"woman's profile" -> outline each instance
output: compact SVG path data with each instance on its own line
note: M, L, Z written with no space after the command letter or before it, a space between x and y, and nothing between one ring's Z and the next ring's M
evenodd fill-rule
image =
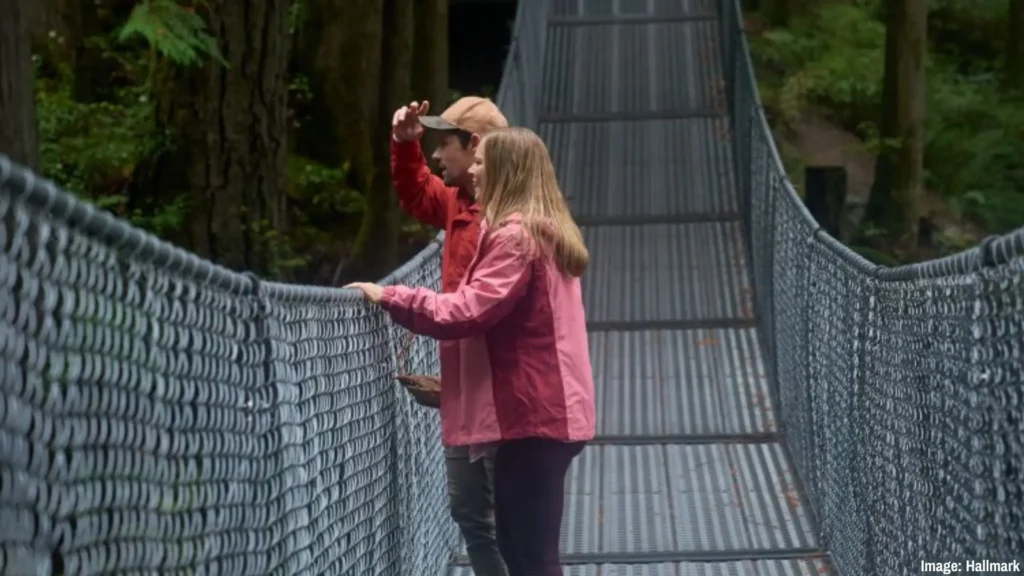
M561 576L559 545L563 505L564 478L570 464L595 434L594 392L580 279L588 263L589 254L561 193L547 147L534 132L520 127L491 132L483 140L471 171L483 217L481 239L468 273L456 293L442 294L423 288L355 283L348 286L362 290L368 300L381 305L395 322L412 331L441 340L442 375L441 398L442 441L447 446L469 446L472 459L493 451L497 540L511 576Z

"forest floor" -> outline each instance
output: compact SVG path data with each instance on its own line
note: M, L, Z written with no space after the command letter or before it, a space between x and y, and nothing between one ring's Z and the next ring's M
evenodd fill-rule
M801 110L797 119L781 127L778 122L770 121L777 147L794 187L802 196L804 187L804 169L808 166L843 166L847 173L847 190L846 207L840 229L841 241L849 246L861 222L874 179L875 157L860 137L830 121L823 111L811 109ZM965 249L981 241L987 234L983 227L959 214L947 201L934 191L924 190L921 218L932 230L931 238L920 245L917 260L927 260ZM761 17L747 15L743 27L748 34L758 35L767 30L767 25ZM770 74L757 69L756 74L760 80L772 78Z
M848 244L861 220L874 178L875 155L866 149L864 142L856 135L837 126L822 115L808 110L783 130L775 129L775 136L794 185L802 194L804 185L803 172L805 166L843 166L847 173L847 194L845 215L841 227L842 241ZM921 247L920 259L928 259L968 247L981 241L987 235L981 227L958 214L944 199L926 189L922 207L922 218L928 222L935 231L932 242Z

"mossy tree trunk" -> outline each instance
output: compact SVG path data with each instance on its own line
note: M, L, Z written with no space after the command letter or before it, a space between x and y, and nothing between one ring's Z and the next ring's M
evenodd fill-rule
M1024 0L1010 0L1008 24L1009 23L1006 54L1006 84L1010 87L1018 89L1024 89Z
M757 3L760 5L762 14L771 26L776 27L783 27L788 25L791 17L791 0L761 0Z
M81 27L80 14L86 9L73 0L42 0L26 3L30 39L33 52L54 59L57 64L68 66L74 70L74 55L81 45ZM84 2L80 4L94 9L94 2Z
M308 77L312 100L309 120L298 129L297 150L300 154L329 166L349 168L349 183L355 190L368 190L375 171L372 148L379 101L383 7L381 0L320 0L306 3L307 10L301 34L301 48L305 58L296 61L301 73Z
M293 61L293 71L308 82L307 102L299 95L299 115L305 119L296 132L296 153L329 167L345 169L347 187L367 197L375 176L381 168L375 165L374 149L377 132L376 123L380 106L381 45L383 40L383 2L379 0L324 0L306 4L296 42L300 52ZM339 270L349 263L352 239L361 225L362 215L358 213L325 215L334 221L332 246L324 247L337 283Z
M308 81L308 101L298 94L296 98L307 119L295 130L295 152L329 167L347 167L347 186L364 194L364 210L358 221L338 222L337 236L338 265L333 282L355 279L376 279L398 265L400 216L390 179L390 121L394 109L412 99L448 99L447 0L327 0L306 4L295 42L297 52L291 66L297 75ZM341 244L355 236L347 251Z
M362 222L354 243L349 273L366 279L378 279L398 266L399 209L389 173L391 117L395 108L410 100L413 58L414 26L413 0L384 0L379 85L379 105L374 115L376 129L372 149L376 171L368 188Z
M432 109L439 113L449 102L451 95L449 80L449 44L448 40L449 0L418 0L415 6L414 39L414 52L412 62L412 94L410 100L428 100L432 105ZM436 134L428 133L422 141L426 150L430 150L440 142Z
M118 60L104 54L105 46L113 41L114 31L127 20L136 4L135 0L43 0L30 3L29 11L30 33L34 52L42 57L42 73L50 75L57 73L70 72L72 95L78 102L98 102L113 98L117 84L112 78L118 68Z
M211 59L202 68L177 69L164 65L157 83L159 92L158 121L176 136L173 149L158 161L148 186L155 189L158 203L179 194L185 194L188 201L188 219L174 240L191 250L229 268L282 278L290 277L279 265L288 255L288 208L286 199L288 54L290 42L288 23L289 0L211 0L206 17L210 33L214 36L228 66Z
M113 86L110 80L111 74L116 68L114 61L105 59L101 48L96 41L99 36L112 34L114 26L103 26L99 11L99 4L95 2L79 1L66 11L65 21L68 25L69 34L77 37L74 45L74 72L73 95L76 100L83 102L94 102L112 98L114 94ZM123 22L130 16L130 11L120 16L118 21Z
M877 229L882 234L871 243L881 243L899 257L912 257L917 249L922 189L927 46L926 40L927 0L886 0L886 36L882 115L880 130L882 145L876 165L875 178L866 210L862 233Z
M34 78L28 12L28 0L0 0L0 153L7 155L14 161L38 171L40 167L37 120L34 96Z

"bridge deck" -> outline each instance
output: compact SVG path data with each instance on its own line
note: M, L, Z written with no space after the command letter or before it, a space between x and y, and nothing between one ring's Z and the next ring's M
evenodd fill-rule
M574 464L568 476L562 546L567 575L817 575L827 570L813 523L778 434L774 405L754 326L748 261L741 235L738 200L730 179L730 149L718 49L718 27L713 4L707 0L554 0L548 31L540 126L593 256L584 284L599 408L599 437ZM463 548L451 574L470 576Z

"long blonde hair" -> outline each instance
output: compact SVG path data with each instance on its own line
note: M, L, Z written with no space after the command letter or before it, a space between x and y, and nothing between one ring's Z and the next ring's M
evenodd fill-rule
M589 254L580 231L572 217L561 192L547 147L538 135L526 128L514 127L489 132L481 142L485 174L483 187L478 193L484 216L488 223L496 225L515 212L521 213L526 229L532 238L553 255L561 272L576 277L582 276L589 262Z

